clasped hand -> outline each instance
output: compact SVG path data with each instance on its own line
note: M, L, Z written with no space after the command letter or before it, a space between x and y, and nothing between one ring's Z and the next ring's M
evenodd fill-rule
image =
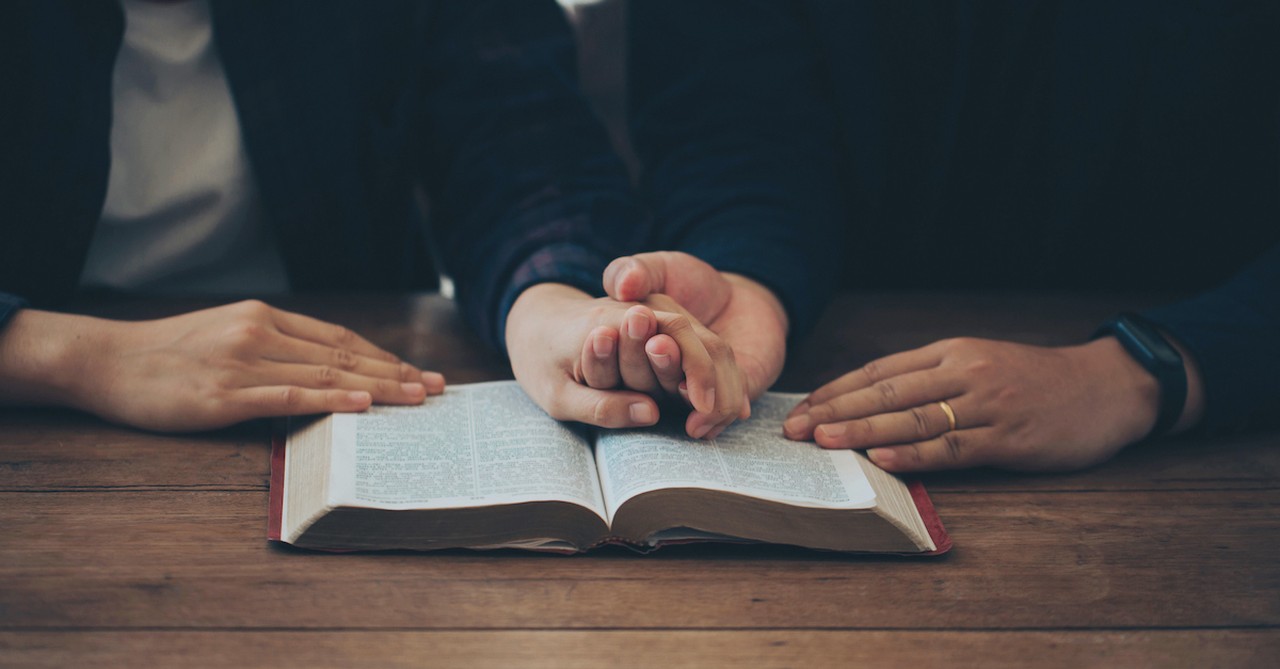
M662 398L684 403L690 410L685 422L686 433L696 438L714 438L735 420L750 415L750 403L775 381L784 361L787 321L783 308L770 291L745 278L719 272L702 261L680 252L657 252L616 259L605 272L604 285L610 297L597 299L568 286L542 283L523 292L508 318L507 342L514 373L531 397L554 417L609 427L647 426L657 422Z
M692 409L686 421L687 433L701 437L715 433L749 410L745 383L732 357L732 350L671 298L658 294L648 296L642 304L591 297L580 290L560 284L542 284L527 289L515 303L508 318L507 341L513 372L528 394L554 418L616 428L653 425L659 418L660 407L656 400L664 395L682 398Z

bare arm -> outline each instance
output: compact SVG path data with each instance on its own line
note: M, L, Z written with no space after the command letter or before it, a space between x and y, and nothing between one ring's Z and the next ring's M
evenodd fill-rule
M343 327L274 308L260 302L248 301L153 321L125 322L28 309L18 312L0 334L0 404L62 406L86 410L109 420L146 429L168 431L211 429L254 418L367 409L372 403L413 404L443 389L443 376L410 366Z

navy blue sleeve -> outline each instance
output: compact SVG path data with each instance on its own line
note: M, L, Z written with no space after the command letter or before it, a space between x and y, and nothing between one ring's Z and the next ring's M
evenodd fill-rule
M812 327L833 290L847 231L839 177L836 123L819 59L796 3L761 0L646 0L630 3L630 117L632 140L642 167L641 192L654 213L657 247L685 251L721 269L749 276L775 291L789 313L792 343Z
M1205 412L1202 424L1210 430L1240 427L1263 406L1280 401L1280 245L1273 248L1219 288L1182 302L1146 311L1145 315L1186 347L1199 365L1205 390Z
M540 282L565 283L602 296L601 274L610 259L636 250L643 236L624 164L614 152L604 128L577 87L574 36L561 8L552 0L489 0L440 3L430 22L424 65L427 78L426 135L421 154L429 186L430 214L445 269L455 280L459 305L474 327L498 350L504 350L505 317L523 289Z
M0 292L0 331L2 331L9 320L15 315L17 311L26 306L26 301L21 297L2 292Z

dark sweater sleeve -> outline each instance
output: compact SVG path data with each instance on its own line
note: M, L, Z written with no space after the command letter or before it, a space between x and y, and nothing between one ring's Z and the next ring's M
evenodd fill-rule
M456 280L458 301L469 322L498 350L504 350L505 315L523 289L541 282L561 282L602 296L601 276L609 259L638 250L642 236L626 170L577 85L574 37L561 8L552 0L473 0L438 3L430 22L423 59L427 93L424 141L420 153L429 186L431 220L445 269Z
M1280 401L1280 354L1276 351L1280 340L1280 245L1271 249L1221 287L1185 301L1148 311L1144 314L1185 346L1199 365L1205 390L1205 412L1202 424L1211 431L1239 427L1262 407Z
M749 276L775 291L788 311L793 342L813 326L832 290L847 227L840 196L834 115L819 60L796 3L764 0L646 0L630 3L630 118L633 143L642 166L642 192L653 211L657 247L685 251L703 259L719 269Z
M0 292L0 332L2 332L5 326L11 318L15 315L17 311L26 306L26 301L22 298L18 296L2 292Z

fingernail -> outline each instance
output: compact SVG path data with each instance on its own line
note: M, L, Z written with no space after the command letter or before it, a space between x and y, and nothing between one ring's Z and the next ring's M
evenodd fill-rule
M659 369L667 369L671 363L670 356L666 355L650 354L650 359L653 365Z
M620 267L618 273L618 277L621 278L639 267L639 263L633 258L628 258Z
M435 372L422 372L421 377L423 385L429 389L442 389L445 384L445 380L442 374Z
M648 318L640 314L633 314L627 318L627 329L629 337L636 340L643 339L647 333L648 327Z
M843 435L846 431L846 425L839 423L829 424L819 426L815 431L821 431L824 437L829 438L834 438Z
M689 434L696 439L700 439L704 437L711 430L712 426L710 425L701 425L693 429L694 430Z
M803 414L787 419L784 423L784 431L789 434L794 435L801 435L805 434L810 425L810 419L807 414Z
M876 464L880 466L888 466L894 464L896 459L896 455L892 449L875 448L866 450L866 455Z
M401 383L401 387L403 392L409 395L414 395L425 394L425 388L423 384L419 383Z
M654 423L656 419L653 414L653 409L650 405L643 403L630 404L629 411L631 422L646 425Z
M614 343L612 337L601 335L597 335L592 341L593 350L597 358L605 359L611 356L614 349Z
M366 391L350 391L348 395L349 400L357 404L367 404L371 402L371 394Z
M617 258L607 266L602 278L602 282L606 287L606 288L613 284L620 271L620 266L621 264Z
M810 405L806 400L798 405L789 412L788 417L795 416L799 414L808 413Z

